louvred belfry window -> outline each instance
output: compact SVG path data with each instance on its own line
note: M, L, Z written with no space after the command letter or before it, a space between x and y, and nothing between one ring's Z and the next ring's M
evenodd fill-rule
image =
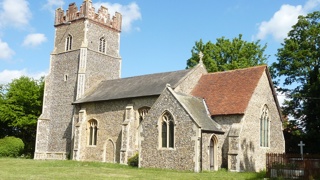
M106 51L106 41L104 37L101 37L100 40L99 48L99 52L105 53Z
M65 47L66 51L68 51L72 49L72 36L69 34L66 39L66 49Z

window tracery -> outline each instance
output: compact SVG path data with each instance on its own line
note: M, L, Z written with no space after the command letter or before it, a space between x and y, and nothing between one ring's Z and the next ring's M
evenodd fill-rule
M168 112L166 112L162 115L161 120L161 147L164 148L174 148L174 121L172 115Z
M269 119L269 113L268 108L265 104L264 107L263 107L260 119L260 146L263 147L269 147L269 136L270 130L269 126L270 122Z
M90 120L88 123L89 134L88 136L89 140L88 141L89 145L93 146L96 145L97 145L97 121L95 120Z

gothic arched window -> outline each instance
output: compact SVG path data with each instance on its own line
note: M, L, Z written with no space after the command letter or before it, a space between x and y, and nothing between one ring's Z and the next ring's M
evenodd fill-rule
M106 41L104 37L101 37L100 40L99 48L99 52L105 53L106 51Z
M164 148L174 148L174 121L172 116L169 112L165 112L161 117L161 131L160 129L161 135L161 147Z
M69 34L66 39L66 51L68 51L72 49L72 36Z
M88 131L89 129L88 138L88 144L91 145L97 145L97 121L93 119L89 121L88 122Z
M270 125L269 116L268 108L265 104L264 107L263 107L260 119L260 146L263 147L269 147L269 134L270 132L269 123Z

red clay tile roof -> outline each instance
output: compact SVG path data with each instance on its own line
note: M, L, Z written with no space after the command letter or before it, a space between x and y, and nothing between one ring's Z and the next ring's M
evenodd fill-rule
M201 77L198 83L192 91L191 94L194 96L204 98L208 107L209 111L211 115L221 115L240 114L244 114L247 107L250 99L263 73L266 69L265 65L259 66L243 69L221 72L212 73L204 75Z

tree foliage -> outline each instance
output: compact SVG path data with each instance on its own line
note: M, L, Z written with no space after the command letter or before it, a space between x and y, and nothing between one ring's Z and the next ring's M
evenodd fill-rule
M320 92L320 35L320 12L316 11L305 16L299 16L298 21L292 28L292 30L288 33L288 37L284 39L284 43L282 43L282 47L278 49L277 56L278 61L272 64L271 71L276 84L283 86L280 90L288 95L289 100L285 102L285 106L283 107L285 115L291 115L295 120L303 129L307 136L309 143L309 148L320 152ZM318 146L311 147L313 144Z
M28 77L23 76L18 79L16 79L6 85L2 85L0 91L0 123L1 127L0 138L7 136L14 136L22 139L26 145L25 149L27 153L32 154L34 150L35 139L36 131L37 118L40 116L42 108L44 82L42 77L39 81Z
M269 56L264 54L267 45L261 46L259 40L254 42L249 42L242 40L242 36L240 33L239 36L231 40L227 39L224 37L216 39L216 43L213 43L210 41L204 44L200 38L200 42L195 42L195 46L191 49L192 57L187 60L187 68L193 67L199 63L199 52L201 51L203 54L203 62L208 72L214 72L221 71L230 70L249 67L259 65L266 64L267 59Z

